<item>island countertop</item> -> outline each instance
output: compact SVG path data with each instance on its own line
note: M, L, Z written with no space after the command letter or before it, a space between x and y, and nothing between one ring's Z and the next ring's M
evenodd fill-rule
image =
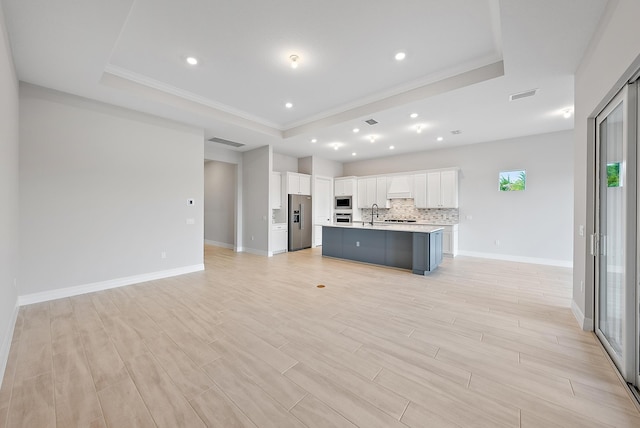
M345 223L334 223L330 225L321 225L325 227L330 227L354 229L374 230L393 231L413 232L430 233L445 229L442 226L438 226L422 224L408 223L375 223L372 225L368 222L364 222L364 224L361 222Z

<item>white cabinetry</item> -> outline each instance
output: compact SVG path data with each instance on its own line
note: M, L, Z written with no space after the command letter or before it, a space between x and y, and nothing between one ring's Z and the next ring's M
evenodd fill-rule
M453 257L457 256L458 250L458 225L457 224L453 225L436 225L444 228L442 236L442 250L443 254Z
M270 195L271 209L281 209L282 205L282 177L280 172L272 172L271 176L270 189Z
M414 195L414 204L416 208L427 208L427 173L419 173L413 175Z
M387 190L387 177L382 176L376 178L376 190L375 203L380 207L388 207Z
M354 191L356 187L356 178L335 178L334 181L334 196L354 196Z
M362 178L357 180L358 186L358 208L371 208L372 204L376 204L380 207L383 208L387 206L387 177L376 177Z
M370 208L376 201L376 177L366 178L358 179L357 186L358 184L358 208Z
M287 224L273 224L271 232L271 241L272 253L275 254L285 252L287 251L288 243L288 231Z
M309 175L290 172L286 172L287 182L287 194L311 195L311 176Z
M427 208L458 208L458 170L444 170L446 171L428 172L427 175Z

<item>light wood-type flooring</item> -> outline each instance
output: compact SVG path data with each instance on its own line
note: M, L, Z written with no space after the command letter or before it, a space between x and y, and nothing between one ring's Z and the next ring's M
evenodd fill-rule
M570 310L571 269L469 258L445 259L442 266L428 278L405 271L323 258L319 248L266 258L215 247L205 247L205 271L187 275L21 307L0 398L0 427L225 427L359 427L363 428L426 427L640 427L640 416L591 333L580 330Z

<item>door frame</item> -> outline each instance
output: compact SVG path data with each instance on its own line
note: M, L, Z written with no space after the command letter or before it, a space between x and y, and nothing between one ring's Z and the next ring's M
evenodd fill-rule
M638 295L637 291L638 275L638 236L636 232L638 225L637 215L639 211L637 195L638 184L636 171L639 164L637 150L637 112L638 92L637 85L633 83L624 86L595 118L595 180L594 233L592 237L591 253L594 258L594 330L600 341L626 381L638 385L640 380L638 361L640 357L638 347L640 342L636 337L638 331ZM622 356L618 357L600 329L600 276L601 272L600 259L606 241L600 223L600 201L601 163L600 124L623 102L623 165L625 184L622 209L624 217L625 229L623 246L624 250L623 298L622 341Z

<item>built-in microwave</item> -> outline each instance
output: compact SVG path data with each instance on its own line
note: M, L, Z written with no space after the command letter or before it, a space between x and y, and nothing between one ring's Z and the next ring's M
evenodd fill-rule
M334 208L337 209L352 209L352 197L350 196L336 196L335 199L335 204Z
M352 214L348 213L336 213L335 216L335 223L351 223L352 221Z

